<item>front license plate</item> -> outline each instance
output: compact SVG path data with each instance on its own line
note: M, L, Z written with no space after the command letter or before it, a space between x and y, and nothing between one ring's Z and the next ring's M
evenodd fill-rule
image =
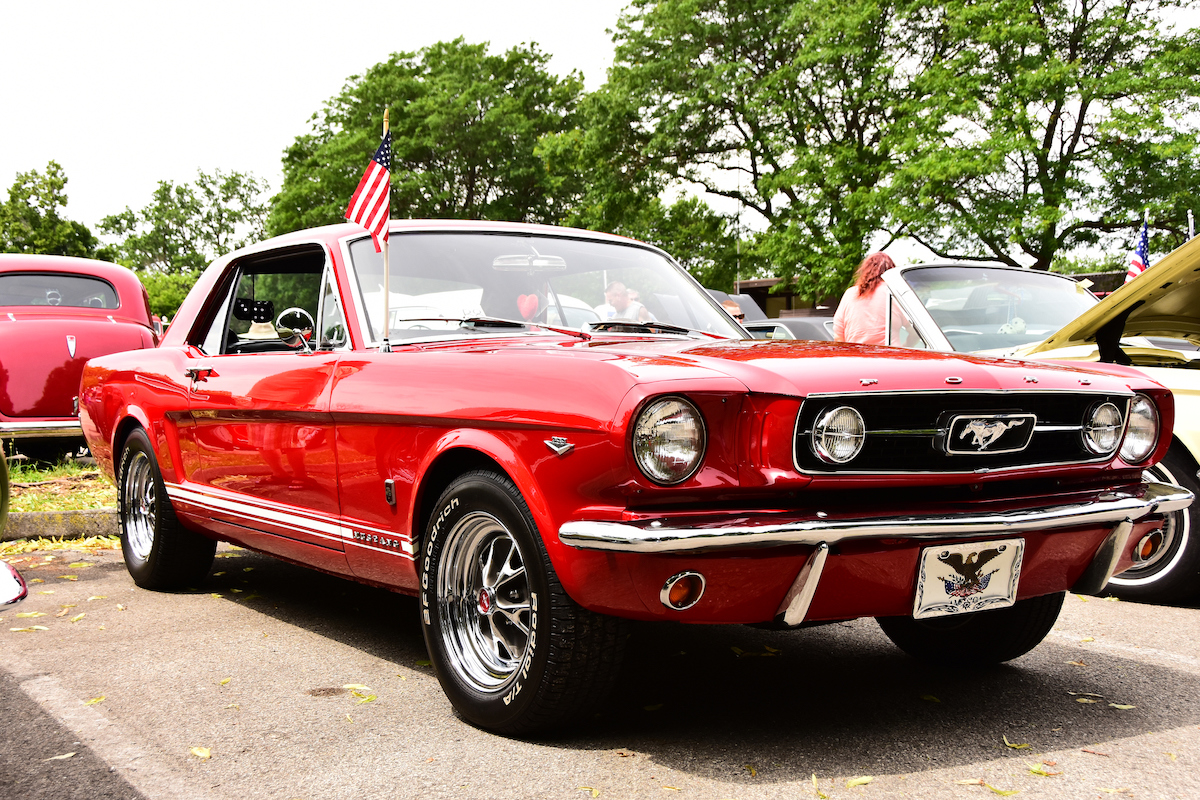
M921 554L913 616L918 619L1007 607L1015 603L1024 546L1023 538L998 541L963 543L924 548Z

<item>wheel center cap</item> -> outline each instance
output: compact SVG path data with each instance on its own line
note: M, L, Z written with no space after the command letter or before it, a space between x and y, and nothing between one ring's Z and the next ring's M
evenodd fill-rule
M485 587L479 591L478 600L478 608L480 612L485 615L490 614L495 605L495 594L493 589Z

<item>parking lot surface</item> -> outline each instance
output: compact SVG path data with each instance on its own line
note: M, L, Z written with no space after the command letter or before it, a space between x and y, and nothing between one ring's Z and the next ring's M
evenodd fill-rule
M788 632L733 626L635 625L617 689L598 714L553 737L527 741L501 738L470 727L455 717L427 663L414 600L319 574L223 545L209 581L192 592L168 594L138 590L127 575L119 553L38 552L13 559L31 582L29 600L0 614L0 797L81 797L128 798L473 798L992 798L1016 792L1027 798L1197 798L1200 786L1200 611L1071 596L1052 635L1031 654L1001 667L973 673L933 670L901 654L869 619Z

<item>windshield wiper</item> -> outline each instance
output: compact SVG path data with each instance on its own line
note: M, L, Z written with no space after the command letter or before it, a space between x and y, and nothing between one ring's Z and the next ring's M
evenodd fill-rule
M588 323L591 330L602 330L609 331L613 330L622 331L630 329L635 332L666 333L682 335L687 335L692 332L690 329L656 321L648 321L620 320L615 319Z

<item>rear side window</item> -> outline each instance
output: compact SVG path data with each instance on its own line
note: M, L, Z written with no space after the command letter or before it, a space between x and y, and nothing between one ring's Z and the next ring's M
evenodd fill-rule
M116 289L106 281L95 277L62 273L0 273L0 306L23 306L38 307L47 306L115 309L120 305Z

